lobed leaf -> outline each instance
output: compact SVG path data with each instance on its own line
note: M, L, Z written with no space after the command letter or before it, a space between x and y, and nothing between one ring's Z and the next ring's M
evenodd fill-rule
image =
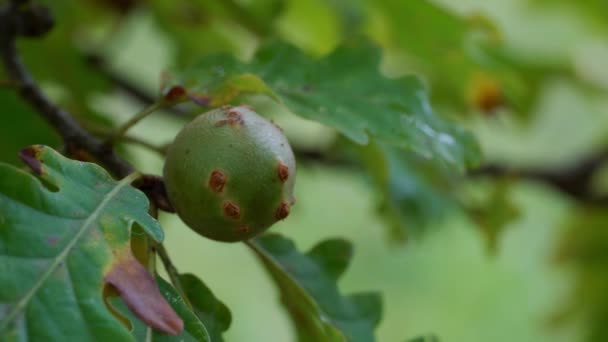
M194 313L204 324L212 341L217 342L223 341L222 333L226 331L230 326L232 319L231 312L225 304L217 299L208 287L198 278L192 274L181 274L180 280L186 295L192 305L192 309Z
M154 241L162 241L163 235L161 227L148 213L148 202L144 194L129 185L134 177L128 177L116 183L105 170L95 164L69 160L47 146L37 145L22 150L20 157L33 171L33 175L6 164L0 163L0 339L59 341L75 338L80 341L133 340L127 329L104 304L105 294L114 291L118 292L132 310L144 321L156 329L175 334L181 331L183 323L163 298L150 274L133 256L129 242L132 224L138 224Z
M268 94L272 88L272 96L278 96L295 114L333 127L358 144L367 144L371 138L396 146L409 149L427 158L434 158L448 165L462 169L478 163L479 151L473 138L454 124L434 114L427 97L427 92L418 78L412 76L390 79L381 75L378 69L380 54L377 49L367 44L356 44L339 48L330 55L318 60L313 59L291 45L277 42L261 48L249 63L243 63L228 55L219 55L203 58L197 66L185 71L178 82L199 98L206 98L208 104L220 105L255 92ZM224 89L226 84L240 75L257 75L268 87L249 88L241 90L231 86L231 97L223 97L226 101L218 101L217 89ZM249 80L248 84L259 84Z
M352 247L348 242L340 239L327 240L314 247L306 254L299 253L292 241L275 234L267 234L251 240L248 244L275 281L281 293L281 299L291 315L300 341L350 341L355 342L374 341L374 330L381 318L382 304L378 293L361 293L343 297L339 292L336 281L345 269L352 254Z
M422 232L430 225L445 217L448 212L456 207L456 199L451 191L457 180L454 174L416 156L408 155L402 151L386 144L371 144L357 150L361 163L368 171L379 194L378 212L386 222L391 240L400 242L405 241L411 236Z

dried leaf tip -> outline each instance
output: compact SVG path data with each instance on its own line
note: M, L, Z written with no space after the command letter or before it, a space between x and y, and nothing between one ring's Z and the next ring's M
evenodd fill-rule
M41 145L33 145L22 149L19 153L19 158L33 170L37 175L42 175L43 171L42 167L42 163L40 159L40 154L45 146Z

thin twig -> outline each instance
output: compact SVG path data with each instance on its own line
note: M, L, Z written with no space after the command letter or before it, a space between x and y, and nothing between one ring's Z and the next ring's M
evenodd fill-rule
M148 116L158 110L164 106L164 102L155 102L140 112L135 115L123 124L117 128L115 132L106 140L106 144L111 146L116 140L120 140L127 132L131 128Z
M157 253L161 260L166 271L170 278L171 282L186 304L191 308L192 308L191 302L187 296L185 291L181 283L180 276L178 271L172 262L163 244L161 243L156 246Z
M142 104L148 106L158 101L158 96L155 96L147 91L136 85L131 81L109 67L103 57L93 54L87 54L85 58L89 66L100 75L104 77L115 86ZM178 117L184 118L188 116L188 112L180 109L178 106L173 106L169 107L166 107L164 112L168 112Z
M169 144L160 145L156 145L144 140L134 136L126 135L122 137L121 141L126 142L124 143L129 143L143 147L151 151L156 153L162 157L166 155Z
M161 156L165 156L170 143L159 145L154 144L135 136L129 134L125 134L118 140L114 143L123 142L129 144L139 145L151 151L155 152ZM92 124L85 124L83 125L86 130L103 139L108 139L114 132L112 129Z

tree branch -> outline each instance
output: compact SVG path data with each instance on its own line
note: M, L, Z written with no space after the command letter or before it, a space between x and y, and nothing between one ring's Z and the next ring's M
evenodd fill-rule
M47 8L31 5L28 0L13 0L9 3L0 7L0 59L6 71L8 81L14 84L14 88L21 98L37 111L60 135L63 139L68 153L78 156L86 155L92 157L117 177L122 178L132 173L134 169L130 164L116 154L110 145L97 138L85 129L65 110L54 103L44 94L22 62L16 46L16 39L20 36L39 37L51 30L53 21ZM143 190L160 208L169 209L170 205L163 190L162 179L156 179L155 186L149 186L150 182L142 182L148 186Z
M113 151L96 138L83 129L70 114L52 102L40 89L22 62L16 47L16 39L20 32L29 25L39 25L30 19L34 17L29 13L30 9L21 10L13 3L6 6L0 10L0 56L9 80L15 83L15 88L21 98L33 107L62 137L68 149L84 149L95 157L116 176L123 177L133 172L133 167L117 156Z
M474 177L480 176L501 177L514 177L542 182L549 185L559 191L581 202L600 205L608 205L608 196L597 196L592 190L591 185L594 175L604 164L608 162L608 149L582 160L576 164L566 168L554 170L530 169L512 169L499 165L487 165L475 170L471 171L470 175Z

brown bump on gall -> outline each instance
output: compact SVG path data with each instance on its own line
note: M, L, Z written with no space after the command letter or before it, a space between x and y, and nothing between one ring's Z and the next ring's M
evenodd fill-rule
M279 179L283 182L287 181L287 180L289 176L289 169L287 165L286 165L281 161L278 162L277 172Z
M225 201L223 207L224 215L231 218L235 219L239 219L240 217L240 210L239 206L230 201Z
M225 174L218 170L214 170L211 174L209 178L208 184L211 189L216 192L220 193L222 192L227 180Z
M250 227L247 225L242 225L238 227L237 230L238 233L249 233L250 231Z
M254 108L252 106L242 103L241 102L240 107L241 107L245 108L249 110L254 111Z
M282 202L275 212L275 218L278 220L282 220L286 218L289 215L290 209L289 205L285 202Z
M292 206L296 204L296 198L297 197L293 196L292 195L290 203Z
M224 125L229 122L227 121L229 120L220 120L216 122L215 125L217 127L219 127Z
M227 112L228 122L231 125L242 124L245 122L244 121L239 111L235 109L232 109Z

